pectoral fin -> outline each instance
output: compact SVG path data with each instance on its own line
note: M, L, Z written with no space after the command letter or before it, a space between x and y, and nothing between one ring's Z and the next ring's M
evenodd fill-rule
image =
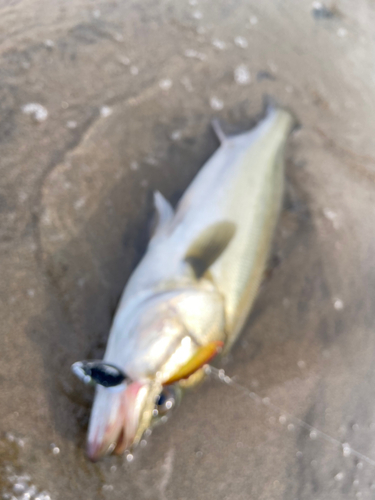
M202 347L200 347L190 360L165 382L164 381L163 385L169 385L174 383L180 380L186 379L198 370L204 365L208 363L214 356L220 352L224 344L222 341L213 341Z
M228 221L223 221L214 224L205 229L191 245L186 253L185 260L187 262L191 265L197 278L200 278L206 271L218 258L226 248L232 239L235 233L236 227L235 223Z

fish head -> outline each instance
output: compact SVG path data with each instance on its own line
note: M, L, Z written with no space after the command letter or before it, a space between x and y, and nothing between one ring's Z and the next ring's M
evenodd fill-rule
M105 376L92 370L98 380L105 380L108 386L97 385L95 398L89 425L87 451L89 458L94 461L111 452L120 454L138 444L146 430L159 420L165 421L178 400L179 383L197 371L220 350L223 344L221 340L203 339L190 329L189 319L191 322L196 308L195 301L201 305L202 299L198 292L194 291L159 294L144 303L121 320L120 310L110 335L103 363L111 366L111 378L107 377L108 368L105 372ZM109 386L108 380L117 380L118 375L112 367L118 367L125 377L119 385ZM206 319L207 327L201 322L202 331L207 331L217 319L217 310L210 308L216 319Z
M147 382L126 382L117 387L110 388L98 386L90 420L87 443L87 454L91 461L95 461L110 453L121 454L126 450L131 451L134 446L138 444L146 430L154 425L159 421L166 421L171 411L179 401L180 391L177 386L163 386L159 383L154 381Z

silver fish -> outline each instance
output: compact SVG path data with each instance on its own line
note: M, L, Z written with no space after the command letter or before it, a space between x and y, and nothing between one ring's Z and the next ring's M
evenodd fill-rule
M126 285L112 325L102 366L75 364L75 372L88 382L91 373L95 372L98 383L89 426L87 452L90 459L95 460L110 452L121 453L137 444L160 410L169 410L175 403L174 388L195 383L203 372L202 366L223 348L227 352L237 338L253 304L266 264L282 200L284 179L284 148L295 121L287 110L272 107L254 129L236 136L226 137L218 126L214 127L222 144L202 168L186 191L175 210L159 192L155 192L154 199L158 222L145 254ZM122 382L113 386L114 374Z

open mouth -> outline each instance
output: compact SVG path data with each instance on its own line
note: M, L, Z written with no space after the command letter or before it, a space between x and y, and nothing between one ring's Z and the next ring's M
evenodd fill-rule
M135 382L112 389L105 388L101 386L97 387L97 392L90 421L87 446L87 454L91 461L95 461L112 452L120 454L133 445L136 437L145 400L149 391L148 385Z
M173 409L179 402L181 395L178 387L168 386L161 389L158 385L153 386L137 382L133 382L127 385L123 385L115 390L98 387L95 401L90 421L87 446L87 454L90 460L95 461L110 453L121 454L135 446L140 440L145 430L149 427L155 425L159 422L165 422Z

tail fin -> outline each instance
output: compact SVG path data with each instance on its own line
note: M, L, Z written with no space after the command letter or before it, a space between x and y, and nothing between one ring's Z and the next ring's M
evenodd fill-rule
M280 111L285 111L291 118L291 126L290 130L292 131L297 130L301 128L301 124L292 110L285 106L280 105L274 97L266 93L263 97L264 116L268 116L274 113L279 110Z

